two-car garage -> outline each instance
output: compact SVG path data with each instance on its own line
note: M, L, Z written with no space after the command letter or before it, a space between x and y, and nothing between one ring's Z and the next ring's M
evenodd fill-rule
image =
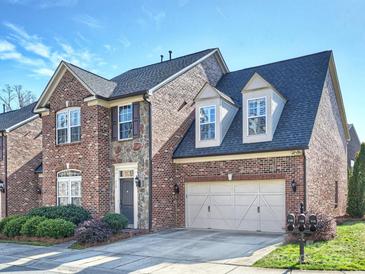
M186 227L193 228L205 228L252 231L275 232L283 232L285 224L285 180L276 180L254 180L219 182L197 182L185 184L185 217Z

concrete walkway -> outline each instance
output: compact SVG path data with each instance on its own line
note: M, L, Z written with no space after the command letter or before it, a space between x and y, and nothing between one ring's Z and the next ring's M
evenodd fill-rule
M0 243L0 272L5 273L185 273L210 273L219 274L228 273L232 274L245 273L255 274L298 273L346 273L342 272L296 271L263 269L249 267L256 259L271 251L274 244L281 241L281 236L257 234L237 234L228 232L176 230L167 232L146 235L104 246L82 250L70 250L61 246L47 247L39 247L4 243Z

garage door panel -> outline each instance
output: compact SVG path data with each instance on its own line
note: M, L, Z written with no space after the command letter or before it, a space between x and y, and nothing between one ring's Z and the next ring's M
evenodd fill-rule
M244 183L240 182L236 183L238 182L234 183L234 192L237 193L258 193L259 191L259 186L257 183L253 182L246 182Z
M283 227L285 223L285 184L283 180L268 180L264 181L244 181L201 183L188 183L186 204L187 226L199 228L228 229L252 231L283 232Z
M260 193L283 193L285 190L285 185L281 183L283 182L277 181L273 181L269 182L260 182Z

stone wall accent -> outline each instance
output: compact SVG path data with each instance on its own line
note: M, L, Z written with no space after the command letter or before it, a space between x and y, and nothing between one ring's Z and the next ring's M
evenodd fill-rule
M120 141L112 141L111 146L112 146L111 153L111 164L126 163L138 163L138 176L142 182L142 186L138 188L138 227L142 229L148 229L149 221L149 210L148 212L149 205L148 200L149 202L149 103L143 101L139 102L140 108L140 134L139 138L133 138L132 140ZM111 199L112 209L115 209L115 171L113 167L112 171L111 190L112 194Z
M38 192L39 187L38 176L34 172L35 168L41 164L42 158L42 150L41 119L37 118L12 131L7 134L7 166L8 184L7 188L8 192L7 196L8 208L8 215L23 214L31 209L40 205L41 196Z
M233 174L233 180L252 180L285 179L286 207L286 212L298 212L299 208L300 202L304 200L304 156L292 156L290 157L260 158L239 160L223 161L205 162L182 164L174 164L175 170L175 182L179 184L180 191L175 200L177 210L176 217L176 225L179 227L185 227L185 182L195 182L212 181L219 179L219 181L228 181L228 174ZM293 179L297 184L297 189L295 193L292 190L290 184Z
M43 190L42 201L43 205L54 205L57 203L56 182L57 173L68 168L80 170L82 177L82 206L89 210L96 216L102 216L110 210L110 179L111 175L110 154L110 134L111 128L110 113L110 109L100 106L88 106L83 99L91 95L84 87L70 72L66 71L49 100L49 115L42 116L43 124ZM60 110L66 108L66 101L70 107L77 106L81 108L81 141L77 143L56 145L56 113Z
M175 183L174 170L172 159L173 152L193 120L194 114L194 99L205 83L208 82L214 87L223 74L223 72L214 54L202 62L158 90L154 92L151 97L152 115L152 138L153 142L152 147L152 201L153 205L152 212L152 225L153 229L158 229L172 227L176 227L176 206L173 193L173 187Z
M328 214L332 216L343 216L346 212L347 198L347 161L345 132L341 123L341 118L331 78L329 72L327 75L314 126L310 143L309 148L306 152L307 184L307 209L312 212ZM336 208L335 201L335 184L336 180L338 184L339 202Z

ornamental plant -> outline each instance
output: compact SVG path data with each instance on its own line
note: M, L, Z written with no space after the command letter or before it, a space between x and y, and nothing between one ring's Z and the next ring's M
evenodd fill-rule
M76 229L75 236L78 243L80 243L85 244L85 243L89 244L107 241L110 237L112 235L112 231L110 227L105 223L100 220L96 219L91 219L93 220L88 220L83 223Z
M364 216L365 212L365 143L362 143L360 151L356 157L356 158L353 170L349 180L348 187L348 196L347 213L351 216L360 218Z
M128 225L128 220L123 214L113 213L107 213L102 219L102 221L108 225L111 229L113 233L118 233Z
M46 219L38 224L36 235L40 237L44 237L57 238L55 239L69 237L74 235L74 233L76 226L72 222L64 220L65 219Z

